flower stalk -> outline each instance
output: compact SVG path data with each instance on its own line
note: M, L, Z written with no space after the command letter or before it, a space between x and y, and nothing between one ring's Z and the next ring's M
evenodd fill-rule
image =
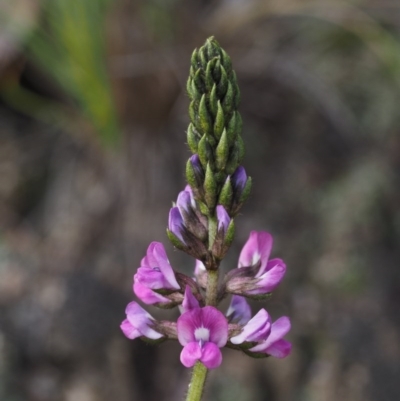
M204 387L207 376L208 370L201 362L197 362L193 369L192 374L191 381L189 385L187 394L186 401L200 401L202 397L204 391Z
M242 123L238 109L240 93L230 58L213 38L209 38L201 48L193 52L187 89L190 100L189 112L190 122L187 132L187 142L192 153L186 165L186 177L188 184L179 194L169 213L167 236L175 247L196 259L193 275L189 276L174 270L161 243L152 242L135 275L133 288L136 295L143 303L161 308L173 308L178 306L181 314L177 321L157 321L136 302L131 302L126 309L127 318L121 324L122 332L130 339L141 338L150 343L158 344L168 339L177 340L183 347L179 358L184 366L193 369L186 401L201 401L208 370L218 368L222 362L221 348L225 347L242 352L253 358L264 358L270 356L282 358L290 354L291 344L283 338L290 329L290 319L283 316L274 322L263 307L254 317L246 298L265 300L279 284L286 271L286 264L280 259L269 259L272 247L272 237L269 233L252 231L240 254L237 268L232 269L220 280L220 265L233 242L235 231L234 220L250 193L252 183L241 163L244 155L243 141L241 137ZM227 296L232 296L228 311L224 314L217 309L219 302Z

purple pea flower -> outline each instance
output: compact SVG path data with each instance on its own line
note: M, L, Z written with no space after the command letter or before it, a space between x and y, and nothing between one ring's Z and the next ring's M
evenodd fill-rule
M270 334L266 339L267 340L262 341L257 345L248 351L255 352L259 352L268 354L277 358L283 358L289 355L291 351L291 343L283 339L283 338L289 331L291 327L290 319L285 316L278 319L272 324Z
M171 302L169 299L162 295L156 292L142 284L136 281L134 281L133 290L135 294L140 300L146 304L167 303Z
M290 354L292 344L282 338L290 331L291 326L289 318L284 316L272 323L270 317L265 309L261 309L243 328L242 332L238 335L234 336L229 340L234 344L241 344L245 342L258 342L258 344L249 349L250 352L264 353L279 358L283 358Z
M146 255L141 261L141 265L134 277L134 291L138 298L147 304L162 303L170 302L170 300L162 295L156 292L156 290L167 290L172 291L180 289L173 270L168 260L163 244L156 242L152 242L148 247Z
M233 188L233 192L236 194L240 194L240 196L244 188L247 181L247 175L245 170L243 166L239 166L232 175L231 178L231 183Z
M265 294L269 293L276 288L283 278L286 271L286 265L282 260L277 258L268 260L272 247L273 240L271 235L266 232L260 232L252 231L248 239L241 252L239 259L239 268L232 271L229 275L229 279L227 283L227 291L233 293L247 296Z
M220 231L221 229L224 235L225 235L231 220L227 212L224 207L225 206L219 205L216 208L216 213L218 224L217 230Z
M241 296L237 295L233 295L228 309L226 313L227 319L228 317L229 322L233 322L244 326L251 318L251 309L245 298Z
M211 306L207 306L203 308L195 308L188 311L183 314L178 318L177 325L178 340L183 347L180 359L182 363L185 367L192 367L198 361L202 362L208 369L213 369L218 367L222 361L222 355L219 348L225 346L228 336L228 326L227 321L223 314L215 308Z
M186 245L186 243L184 239L182 234L185 230L184 223L180 210L178 206L174 207L170 209L169 217L168 228L182 243L182 244Z
M201 164L200 159L198 154L195 154L191 156L189 160L190 160L191 165L192 165L195 176L201 178L204 174L204 172ZM201 183L201 180L200 181Z
M230 246L233 239L234 224L226 210L224 206L220 205L216 206L217 230L215 238L212 249L212 253L217 259L222 260Z
M151 315L138 304L136 302L132 302L127 305L126 312L127 318L122 322L120 327L124 334L127 338L132 339L143 336L153 340L160 339L163 335L154 330L151 326L155 320Z
M181 216L183 212L187 212L187 214L192 206L192 197L190 192L186 190L186 187L185 190L180 192L177 199L176 206L178 207L181 214Z
M174 234L187 245L193 244L194 237L203 241L208 237L208 232L206 228L207 222L204 216L203 216L197 212L196 203L190 186L186 186L184 191L180 192L177 199L176 206L179 210L180 217L182 221L179 220L179 215L175 211L177 217L175 220L179 226ZM184 231L186 235L182 235ZM186 240L183 240L184 236Z
M231 338L230 341L234 344L241 344L244 342L249 342L262 341L267 338L271 331L271 321L270 317L268 313L265 309L261 309L253 318L249 320L247 324L242 329L241 333Z

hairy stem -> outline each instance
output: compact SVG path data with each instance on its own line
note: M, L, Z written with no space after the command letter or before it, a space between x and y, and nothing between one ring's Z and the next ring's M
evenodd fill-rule
M207 375L207 369L201 362L197 362L193 369L191 381L189 385L186 401L200 401L202 397L205 382Z
M207 276L206 300L206 305L215 306L217 306L218 290L218 270L209 270Z
M218 280L219 274L218 268L215 270L208 270L207 278L206 297L206 305L217 306L218 288ZM209 217L208 221L209 239L209 250L211 250L214 242L217 230L217 219L214 215L213 217Z
M217 218L214 216L210 216L208 219L208 238L209 250L211 250L216 236L217 228L217 223L218 225Z

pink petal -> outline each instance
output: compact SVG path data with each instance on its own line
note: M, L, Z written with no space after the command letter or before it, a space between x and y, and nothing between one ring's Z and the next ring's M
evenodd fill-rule
M136 296L142 301L147 304L163 303L167 303L171 301L167 298L153 291L149 288L140 283L136 280L135 281L133 286L133 290Z
M210 341L214 343L219 347L222 347L226 345L228 337L228 325L226 317L219 310L214 307L210 306L205 307L200 309L202 314L203 327L210 329Z
M174 207L172 208L171 208L169 213L168 228L182 243L182 244L186 245L186 243L183 238L182 234L182 230L184 230L184 224L183 219L178 207Z
M181 363L186 367L191 367L200 359L202 355L202 351L198 342L189 342L189 343L185 345L181 352L180 357Z
M264 271L272 248L273 241L272 237L269 233L265 232L261 232L251 231L250 235L248 240L242 249L239 258L239 267L251 266L255 264L261 259L261 265L260 270Z
M286 272L286 265L282 262L283 263L276 264L269 270L265 272L262 276L258 277L259 279L256 285L254 290L247 291L250 294L261 294L270 292L274 290L279 284L283 278Z
M187 212L190 210L191 202L191 195L189 191L188 191L185 190L180 192L177 199L176 206L180 209L181 213L182 215L184 210L185 211Z
M283 266L287 267L286 266L283 260L278 258L274 258L274 259L269 260L267 264L266 265L264 270L260 269L257 274L256 277L260 277L261 276L266 272L274 268L274 267L278 265Z
M152 339L158 339L162 337L162 335L148 326L152 324L154 319L151 315L138 304L136 302L132 302L127 305L126 310L127 319L132 326L142 335Z
M150 261L149 260L147 256L146 256L144 257L143 257L140 263L140 266L143 267L151 267Z
M126 337L130 339L134 339L141 336L142 334L134 327L132 325L126 318L121 324L120 327Z
M188 311L184 313L178 318L177 323L177 327L178 339L181 345L185 346L189 343L196 341L194 334L196 328L201 327L201 308L197 308Z
M202 350L202 355L200 359L201 362L209 369L214 369L220 366L220 365L222 361L222 355L220 350L217 345L211 342L206 342L203 347Z
M231 338L230 341L234 344L240 344L246 341L261 341L266 339L270 333L271 329L271 321L270 317L268 313L265 309L261 309L243 328L242 332L238 335Z
M267 340L269 342L274 342L282 338L290 331L291 327L291 323L289 318L285 316L283 316L276 320L272 325L271 329L271 333Z
M291 327L290 319L285 316L278 319L272 324L271 328L271 332L267 339L259 344L252 348L251 351L256 352L264 352L275 343L281 340L289 331Z
M224 232L224 235L230 223L230 219L231 220L227 212L224 207L225 206L219 205L216 208L216 212L218 224L218 226L217 228L219 232L222 228Z
M292 346L291 343L283 339L281 339L274 343L263 352L265 352L270 355L277 358L283 358L289 355L291 351Z
M150 267L140 267L137 272L135 276L135 280L141 284L151 289L169 288L169 284L166 280L162 272L154 269Z
M152 253L154 260L156 264L151 267L159 267L170 287L168 288L176 289L180 289L180 287L176 280L174 272L170 264L166 254L165 249L162 243L154 242L149 246L149 250L152 245Z
M185 346L187 344L196 340L194 334L196 329L202 327L207 328L210 332L210 341L214 343L219 347L222 347L226 344L228 335L228 324L224 315L217 309L211 306L208 306L203 308L196 308L182 314L177 321L177 325L178 339L181 345Z
M145 258L143 259L147 259L146 261L148 262L148 266L152 267L152 268L157 266L157 262L154 257L153 252L155 245L159 242L154 241L150 243L147 249Z
M205 265L200 260L196 260L194 274L197 275L206 271Z
M200 307L199 302L193 294L189 286L186 286L184 297L182 304L182 313L186 312L193 309L198 308Z

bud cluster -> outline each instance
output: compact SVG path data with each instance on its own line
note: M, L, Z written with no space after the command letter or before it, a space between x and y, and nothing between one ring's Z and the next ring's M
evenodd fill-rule
M187 187L179 196L175 206L171 209L167 234L173 245L204 263L207 270L216 270L231 244L234 236L234 218L249 195L251 188L251 181L241 163L244 153L243 141L241 137L242 121L237 109L240 101L240 92L230 58L213 37L209 38L201 48L194 51L191 60L190 74L187 84L187 91L190 99L189 114L191 120L187 132L187 141L193 154L187 162L186 169Z
M240 100L240 93L235 73L232 67L231 59L214 38L209 38L201 48L193 52L191 60L190 74L187 83L187 91L190 99L189 114L191 120L187 132L187 142L194 156L188 160L186 171L186 178L200 204L200 208L205 215L213 215L217 204L223 205L232 218L249 195L251 184L250 178L240 185L240 195L232 177L241 163L244 155L244 145L241 137L242 125L241 116L237 110Z

